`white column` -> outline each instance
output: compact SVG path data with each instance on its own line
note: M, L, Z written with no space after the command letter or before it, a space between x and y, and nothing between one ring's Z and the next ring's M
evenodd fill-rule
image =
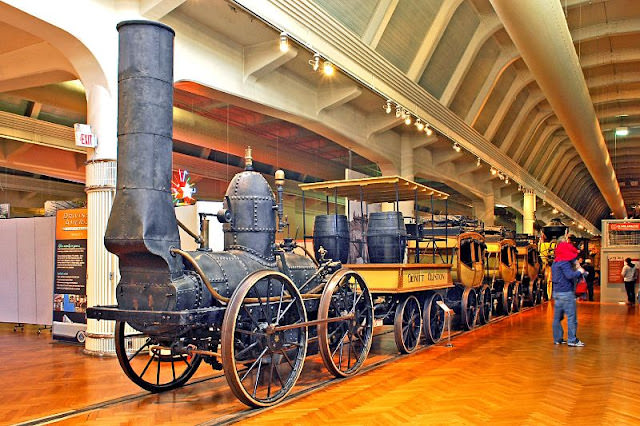
M484 222L485 226L493 226L495 223L495 216L494 212L495 208L495 196L492 194L488 194L486 197L480 200L473 201L473 211L475 216L480 220Z
M524 192L523 207L523 233L529 235L533 235L534 231L535 213L535 193L529 189Z
M116 305L115 288L119 278L117 257L109 253L104 246L104 237L116 187L116 167L117 139L116 121L117 111L115 97L103 86L94 85L86 87L88 100L88 121L98 139L98 147L88 153L88 160L86 168L86 188L88 203L87 301L89 306ZM112 321L100 321L89 319L87 326L87 339L85 343L85 353L99 356L115 354L113 335L114 325Z

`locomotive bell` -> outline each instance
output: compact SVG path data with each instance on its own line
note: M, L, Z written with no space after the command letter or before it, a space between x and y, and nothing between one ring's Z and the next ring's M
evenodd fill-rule
M231 216L230 222L223 224L225 250L240 250L248 253L264 261L271 263L275 262L274 247L275 242L276 222L274 211L277 207L274 195L268 183L261 174L252 170L251 152L248 148L246 155L246 168L243 172L236 174L229 184L224 200L224 208L230 212Z

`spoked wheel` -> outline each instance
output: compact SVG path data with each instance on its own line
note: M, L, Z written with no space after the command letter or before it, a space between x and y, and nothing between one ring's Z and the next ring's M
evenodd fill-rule
M422 322L422 315L418 299L414 296L410 296L400 302L396 309L394 323L394 335L397 348L402 353L411 353L417 348L421 332Z
M445 326L445 311L436 303L439 301L443 301L442 295L435 293L426 298L423 310L424 322L424 334L428 343L436 343L441 339Z
M165 339L161 340L156 336L146 334L126 327L127 323L122 321L116 321L115 328L115 344L116 354L121 367L127 376L140 387L154 393L175 389L183 385L193 376L202 360L200 355L189 356L182 350L178 350L178 340ZM188 340L181 343L180 347L184 348L189 343Z
M515 312L519 312L522 306L522 295L521 291L520 284L519 282L515 282L510 284L510 285L513 289L513 306L512 311Z
M539 291L538 282L537 280L532 280L529 286L529 294L531 301L531 306L535 306L539 303L538 300Z
M478 308L478 319L480 324L485 324L489 322L491 318L493 304L491 290L487 285L483 285L480 289Z
M478 303L476 291L472 288L465 288L462 295L461 308L461 319L463 327L467 330L469 330L473 328L475 324L477 312L477 303Z
M502 293L501 314L506 315L511 314L513 305L513 285L508 283L504 283Z
M302 369L307 348L307 327L294 325L306 321L306 313L303 301L296 287L288 277L281 273L268 270L261 270L253 273L246 277L235 290L226 309L222 325L221 348L225 378L236 397L249 406L262 407L273 405L285 398L295 384Z
M543 288L544 283L539 277L536 281L537 285L536 302L537 305L541 304L543 300L543 295L545 291Z
M331 276L321 296L318 315L319 320L331 320L318 325L318 340L319 352L328 371L337 377L345 377L355 374L363 364L368 354L372 342L373 326L373 306L371 296L363 278L356 272L345 269L341 269ZM333 320L343 316L345 320Z

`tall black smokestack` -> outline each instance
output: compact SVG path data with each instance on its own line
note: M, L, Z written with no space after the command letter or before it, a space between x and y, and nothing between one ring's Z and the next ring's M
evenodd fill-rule
M118 24L119 37L117 190L105 236L105 245L109 251L119 256L121 277L120 286L129 287L163 284L182 275L183 269L182 259L171 255L169 249L180 246L178 228L170 193L172 169L173 46L174 30L160 23L145 21L126 21ZM118 297L123 292L123 288L118 288Z

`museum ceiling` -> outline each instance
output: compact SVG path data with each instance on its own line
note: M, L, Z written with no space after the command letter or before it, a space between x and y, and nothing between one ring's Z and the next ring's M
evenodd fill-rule
M389 146L388 140L410 139L415 178L444 185L465 205L495 193L495 203L521 209L522 189L533 189L539 197L539 216L561 214L587 225L608 217L623 204L629 213L640 203L640 2L629 0L588 1L574 0L558 1L580 72L575 79L558 80L562 75L539 70L538 64L550 63L560 69L573 58L555 55L563 46L549 46L549 55L541 55L526 45L513 17L500 8L504 0L334 0L204 1L189 0L170 3L159 16L147 16L173 25L187 25L244 53L268 43L277 43L283 29L297 54L261 72L260 83L277 89L279 79L318 93L309 103L317 110L315 120L282 113L277 105L259 105L187 81L176 84L175 106L178 113L175 162L201 166L200 160L232 165L246 141L271 148L272 155L263 157L264 169L283 167L297 181L337 178L345 165L367 174L385 173L407 155L399 146ZM73 122L87 122L84 92L62 54L29 32L0 21L0 56L7 61L27 49L46 53L47 64L30 63L20 74L0 73L0 114L3 142L0 164L4 171L13 170L81 183L84 152L65 145ZM337 64L337 73L331 79L311 69L316 51L322 60ZM430 123L436 133L418 140L414 126L416 117ZM599 135L582 131L573 116L586 112L594 113L590 125ZM27 143L16 128L45 134L47 143ZM589 103L562 88L582 79ZM223 181L229 166L202 171L203 179ZM394 115L397 104L412 115L411 127ZM219 192L222 185L210 185L211 194ZM606 156L594 149L606 145ZM391 100L390 115L382 107Z

